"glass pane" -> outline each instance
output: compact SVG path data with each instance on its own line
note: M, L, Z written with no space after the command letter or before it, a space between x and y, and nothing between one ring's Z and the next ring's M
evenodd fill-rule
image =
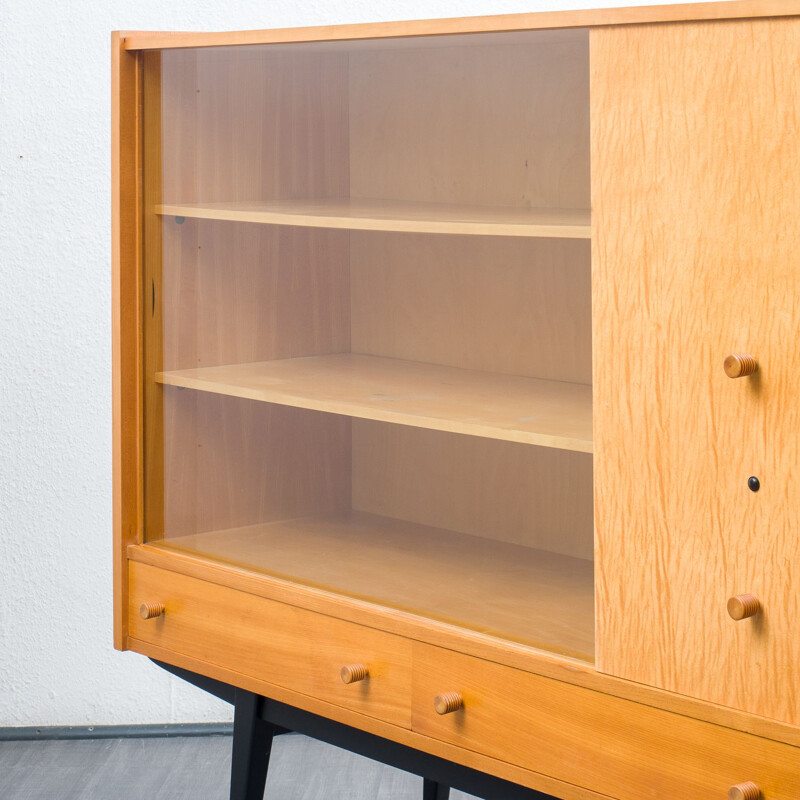
M582 30L147 52L144 65L145 301L145 533L148 543L355 597L589 660L593 657L591 330L590 307L588 34Z

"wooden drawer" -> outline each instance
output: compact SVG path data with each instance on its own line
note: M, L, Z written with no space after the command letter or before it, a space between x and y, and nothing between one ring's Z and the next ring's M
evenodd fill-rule
M129 631L132 638L248 675L406 728L410 727L410 642L406 639L302 609L139 563L130 562L130 586ZM365 664L369 671L369 679L345 685L340 674L342 667L351 664ZM145 620L140 616L140 605L146 603L163 603L166 611L162 616Z
M761 786L761 800L796 800L800 795L800 749L733 730L431 646L415 643L413 657L412 729L416 732L587 788L620 800L675 799L686 800L726 800L729 787L751 780ZM458 692L463 698L463 708L440 716L434 709L434 697L444 692Z

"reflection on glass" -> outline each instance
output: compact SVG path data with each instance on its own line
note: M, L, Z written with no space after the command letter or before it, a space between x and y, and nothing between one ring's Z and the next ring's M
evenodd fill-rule
M145 534L150 543L366 600L584 659L593 658L588 38L583 30L147 52L144 71L145 301Z

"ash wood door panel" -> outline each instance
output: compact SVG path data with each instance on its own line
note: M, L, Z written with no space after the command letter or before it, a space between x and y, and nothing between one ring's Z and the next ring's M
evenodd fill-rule
M132 638L287 688L406 728L410 727L410 700L409 696L411 647L409 641L403 638L147 565L130 562L130 634ZM368 679L346 685L339 674L343 666L364 664L370 673ZM143 619L139 612L142 603L162 603L165 607L165 615L152 619Z
M669 797L684 800L724 800L730 787L749 780L761 786L761 800L791 800L800 794L800 749L626 700L432 646L414 642L413 651L412 728L415 732L580 786L620 800L662 800ZM433 707L435 696L452 691L463 697L463 708L440 716Z
M593 146L593 300L597 657L599 671L795 724L800 723L800 384L800 136L800 19L761 20L594 30L591 37ZM736 623L725 612L728 597L745 592L758 596L763 611ZM754 376L731 380L722 369L729 353L752 353L761 365ZM759 476L760 492L748 490L748 477Z

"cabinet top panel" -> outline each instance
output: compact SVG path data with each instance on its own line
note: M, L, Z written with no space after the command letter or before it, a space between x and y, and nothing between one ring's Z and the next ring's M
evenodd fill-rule
M246 31L206 32L165 32L123 31L117 33L125 49L133 50L310 42L360 41L389 38L426 37L469 34L630 24L640 24L697 20L712 20L800 15L800 0L727 0L723 2L713 2L542 12L440 19L369 23Z

